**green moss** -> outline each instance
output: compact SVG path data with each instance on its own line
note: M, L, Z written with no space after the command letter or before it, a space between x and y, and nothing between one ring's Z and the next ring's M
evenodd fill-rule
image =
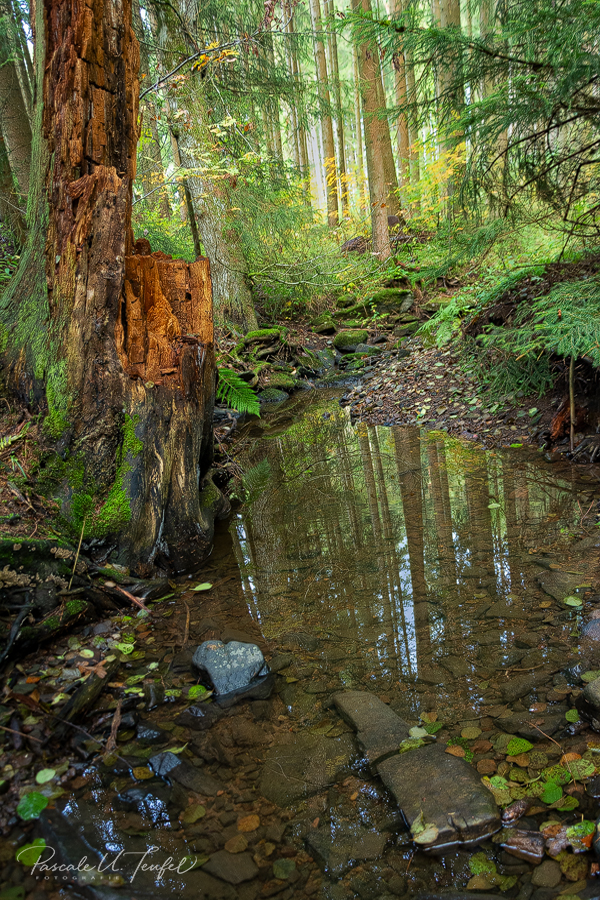
M368 332L365 330L356 330L352 331L340 331L335 337L333 341L334 346L338 349L350 349L361 343L366 343L368 336Z
M277 328L273 328L271 329L261 329L250 332L245 336L244 341L245 345L256 342L267 342L270 340L280 339L282 335L281 330Z
M117 469L114 482L106 498L99 511L92 516L89 531L86 526L86 535L99 537L118 532L131 520L131 509L129 497L125 485L126 476L132 469L132 462L143 449L143 442L135 435L135 429L138 419L126 415L122 430L123 438L117 461Z
M68 426L68 413L71 399L67 389L67 374L65 361L61 360L51 366L48 372L46 386L46 395L48 406L48 414L43 425L52 437L57 438L61 436Z
M275 372L269 378L268 387L288 391L293 391L296 385L296 381L290 374L280 373Z
M0 323L0 353L4 351L7 347L9 334L8 329L6 326Z
M69 600L65 605L66 612L70 615L75 615L85 609L86 605L85 601L77 598L72 598L74 599Z

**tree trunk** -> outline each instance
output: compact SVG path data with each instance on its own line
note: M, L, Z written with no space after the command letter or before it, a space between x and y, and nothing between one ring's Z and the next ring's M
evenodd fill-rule
M324 176L326 188L328 224L332 227L337 227L339 220L337 189L337 179L335 169L335 152L333 128L330 110L330 96L328 84L328 77L324 43L321 34L323 28L319 0L310 0L310 6L313 34L319 96L321 104L320 110L324 160Z
M385 131L389 141L389 129L387 123L377 116L380 111L378 98L377 83L381 84L380 72L376 49L367 42L363 42L357 49L360 84L364 112L365 128L365 139L371 212L373 253L383 260L388 259L391 255L387 217L392 214L388 205L389 191L384 164L383 146L385 142ZM363 13L370 13L370 0L352 0L352 10L362 9Z
M358 64L358 55L356 45L353 44L354 97L355 113L356 147L356 178L359 196L359 208L361 213L365 213L367 208L365 191L364 157L362 127L360 80Z
M138 44L131 27L131 0L100 0L92 7L75 7L67 0L39 0L35 14L36 132L29 203L31 227L18 272L1 300L0 311L9 375L24 395L39 395L43 384L48 408L46 427L59 441L54 470L63 502L62 510L75 532L118 540L117 561L146 573L158 564L175 572L199 563L208 553L217 498L211 495L212 513L201 507L200 481L211 461L215 371L209 267L207 259L189 265L160 253L151 255L147 240L134 244L130 224L138 126Z
M410 183L410 166L408 121L406 109L407 101L406 70L405 56L403 50L394 53L393 62L396 73L395 83L396 91L396 101L400 110L398 118L398 149L399 171L400 177L399 182L401 190L405 190ZM396 0L395 5L395 15L400 16L403 11L403 0Z
M343 113L342 103L338 53L336 31L331 29L329 39L329 47L331 62L331 73L333 81L333 86L336 115L336 123L338 154L338 164L339 182L342 212L343 217L348 218L350 214L349 205L349 189L346 162ZM335 11L334 0L325 0L327 14L333 23Z
M21 199L20 206L23 207L26 203L29 189L30 167L32 148L32 136L29 116L25 103L12 47L7 34L0 34L0 126L11 171Z
M388 189L388 196L387 200L388 214L401 216L401 208L398 195L398 183L396 169L394 160L390 130L387 115L387 103L380 57L379 47L374 46L373 63L377 72L375 79L376 97L379 111L381 139L380 144L380 151L382 155L386 182ZM371 0L367 0L368 9L371 10Z

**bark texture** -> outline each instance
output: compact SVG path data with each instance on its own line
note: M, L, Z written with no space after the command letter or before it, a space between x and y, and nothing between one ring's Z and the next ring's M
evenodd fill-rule
M199 512L199 481L211 458L208 424L211 420L215 373L208 264L205 260L189 265L151 254L147 240L134 246L130 223L138 128L138 44L131 26L131 0L94 0L90 7L70 0L42 0L35 9L37 94L30 202L32 225L20 268L0 307L7 361L13 379L29 396L44 383L48 408L47 426L58 440L65 463L60 468L64 515L87 535L119 537L119 561L146 572L159 560L176 571L187 566L190 551L199 562L210 546L210 526Z
M389 142L389 130L387 122L378 117L380 109L378 86L382 86L376 47L372 47L369 42L364 42L357 48L358 68L360 80L360 89L364 113L365 145L367 165L371 213L373 253L383 260L391 256L387 216L393 214L388 205L389 191L384 163L384 144L387 136ZM367 14L371 11L370 0L352 0L352 10L360 9Z

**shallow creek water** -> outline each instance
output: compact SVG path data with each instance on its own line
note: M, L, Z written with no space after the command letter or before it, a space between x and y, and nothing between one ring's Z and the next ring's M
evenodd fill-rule
M547 462L531 449L485 452L472 445L412 428L353 428L333 396L292 400L247 429L237 459L243 475L237 490L244 501L220 527L213 554L200 574L214 589L165 600L143 663L132 663L127 675L148 674L148 663L158 661L163 686L192 681L189 652L209 637L259 642L277 672L271 697L247 700L223 712L210 729L189 729L182 698L152 705L148 686L137 711L137 734L121 732L120 754L140 777L133 779L124 762L81 768L80 782L56 804L66 817L48 816L46 843L63 843L71 860L79 853L139 853L156 846L153 856L121 857L105 875L77 876L96 882L96 896L111 896L111 884L126 879L113 896L163 896L172 892L195 898L319 897L372 899L463 891L475 874L472 888L526 900L573 894L583 899L599 893L590 874L591 853L582 854L576 872L548 871L544 881L531 864L507 853L494 840L433 856L414 849L394 802L359 755L351 728L340 719L330 699L337 690L373 691L411 726L426 726L483 774L505 776L519 797L517 768L531 781L568 750L592 759L595 733L570 725L565 717L582 687L581 673L598 666L593 632L582 636L597 603L597 472ZM568 823L598 816L597 802L579 781L564 787L580 806L563 812L539 800L518 827L535 831L551 818ZM142 770L151 754L185 745L179 756L210 782L168 783ZM527 733L540 758L505 761L509 738ZM138 871L129 883L137 862L181 861L186 855L202 863L192 870ZM483 874L471 857L483 850L491 864ZM564 605L569 595L582 606Z

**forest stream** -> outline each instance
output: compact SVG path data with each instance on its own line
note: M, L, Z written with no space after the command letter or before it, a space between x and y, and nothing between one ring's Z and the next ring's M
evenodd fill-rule
M394 897L506 897L521 900L597 896L595 857L586 823L597 819L600 778L595 776L600 737L580 714L600 728L582 694L600 667L600 597L594 594L598 573L598 469L546 461L533 449L492 450L412 427L354 427L334 391L298 396L248 424L237 445L239 501L230 518L219 526L212 555L200 573L207 590L193 594L188 581L154 607L154 629L141 636L126 668L128 697L117 738L118 753L73 764L58 796L32 827L15 826L3 858L3 896L11 900L70 884L89 897L256 898L260 897L389 900ZM273 673L258 691L225 708L210 699L193 706L183 698L196 681L191 654L208 639L258 643ZM426 794L430 786L425 754L436 753L439 796L424 798L421 820L409 830L399 811L407 788ZM359 719L373 696L371 739L408 728L402 754L361 743ZM12 861L16 847L42 834L47 845L33 874ZM419 830L440 831L438 852L419 850ZM43 868L59 861L77 866L84 856L91 869L52 874ZM105 692L95 712L109 723L116 697ZM81 638L98 649L111 629L100 625ZM402 778L384 774L391 755L405 767ZM438 812L451 824L444 841Z

